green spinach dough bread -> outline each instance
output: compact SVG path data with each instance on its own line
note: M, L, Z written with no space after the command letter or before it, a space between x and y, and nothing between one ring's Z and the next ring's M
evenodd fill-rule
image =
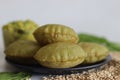
M82 48L87 54L87 56L84 62L85 63L94 63L100 61L104 59L108 56L109 52L107 48L101 45L96 43L86 42L80 42L79 44L81 48L82 46Z
M50 43L59 42L66 42L77 43L79 39L77 33L71 28L64 25L58 24L47 24L45 25L44 25L35 30L34 35L34 36L38 42L42 45L45 45Z
M2 31L3 29L3 35L5 46L5 47L10 46L8 45L19 39L30 40L35 41L34 37L33 36L33 31L37 30L35 29L38 28L38 25L32 21L31 20L27 20L25 21L17 21L11 22L3 26Z
M34 57L38 62L39 63L44 66L50 68L68 68L73 67L82 63L84 60L86 56L86 54L83 50L79 45L73 43L57 42L58 43L49 44L39 49L39 52L38 50Z
M34 60L33 57L40 48L40 44L39 46L38 43L34 41L24 40L19 40L14 42L6 48L4 52L6 54L7 58L11 59L16 62L21 63L27 63L25 64L29 63L27 64L32 63L33 63Z

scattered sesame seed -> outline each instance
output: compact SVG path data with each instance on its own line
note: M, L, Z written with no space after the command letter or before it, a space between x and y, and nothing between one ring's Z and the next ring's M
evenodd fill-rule
M97 70L93 70L93 69L87 72L80 73L67 75L59 75L55 76L43 77L42 80L120 80L120 53L116 54L118 53L113 53L111 54L113 58L110 62L106 64L96 71Z

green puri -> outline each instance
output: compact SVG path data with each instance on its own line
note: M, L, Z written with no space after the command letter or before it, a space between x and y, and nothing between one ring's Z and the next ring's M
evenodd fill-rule
M34 36L33 38L33 33L38 27L38 25L34 22L30 20L23 21L19 20L18 21L14 21L7 24L3 26L2 30L3 32L3 36L4 40L5 48L9 46L9 45L15 41L20 39L27 40L35 41Z
M64 42L77 43L79 39L79 38L76 32L71 28L64 25L58 24L48 24L41 26L37 29L34 31L34 36L36 39L40 44L41 45L45 45L56 42Z
M109 52L109 50L105 47L102 45L96 43L88 42L80 42L79 44L81 48L82 46L82 49L86 52L87 56L84 62L85 63L93 63L98 62L104 59L108 56Z
M45 46L39 49L35 55L34 58L42 65L49 68L66 68L73 67L82 63L84 60L86 56L86 54L83 50L79 45L73 43L61 42L56 42L58 43L53 43Z

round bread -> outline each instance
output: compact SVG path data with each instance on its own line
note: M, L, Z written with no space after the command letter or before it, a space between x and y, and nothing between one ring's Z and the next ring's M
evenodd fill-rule
M35 54L40 48L40 46L36 43L38 42L26 40L19 40L15 42L10 45L6 48L4 52L8 58L9 58L15 61L15 62L22 63L32 63L33 61L33 57Z
M81 48L82 46L82 48L87 54L87 56L84 62L87 63L94 63L100 61L104 59L108 56L109 52L107 48L101 45L96 43L84 42L80 42L79 44Z
M78 36L75 31L71 28L63 25L57 24L48 24L44 25L35 30L34 35L34 36L38 42L42 45L45 45L50 43L59 42L66 42L77 43L79 39Z
M42 65L49 68L66 68L73 67L82 63L84 60L86 56L86 54L83 50L79 45L72 43L59 42L51 44L50 44L43 47L39 49L39 51L35 54L34 58Z
M20 39L28 40L35 41L35 38L33 36L33 31L39 26L37 24L30 20L25 20L27 21L17 21L11 22L5 25L4 24L2 31L3 29L3 35L4 39L5 47L9 46L10 44Z

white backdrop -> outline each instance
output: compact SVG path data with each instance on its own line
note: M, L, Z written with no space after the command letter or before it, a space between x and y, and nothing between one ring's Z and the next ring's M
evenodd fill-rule
M113 41L117 41L120 42L120 0L0 0L0 25L1 27L5 24L10 21L19 20L24 20L29 19L33 20L40 25L46 24L49 23L57 23L67 25L73 28L78 32L85 32L95 34L102 36L104 36ZM2 43L2 39L0 39L1 45ZM1 34L0 36L1 38Z

